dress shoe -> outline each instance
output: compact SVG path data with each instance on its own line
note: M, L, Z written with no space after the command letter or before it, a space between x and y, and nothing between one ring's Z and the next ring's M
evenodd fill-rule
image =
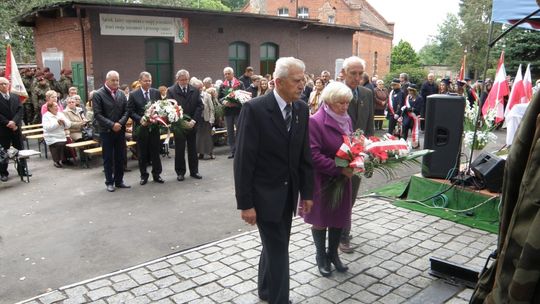
M354 251L354 246L351 246L351 244L349 240L345 241L340 242L339 247L340 251L344 253L353 253Z
M154 177L153 180L154 182L162 184L165 182L160 176L156 176L158 177Z
M62 164L65 165L69 166L73 166L75 164L70 160L66 160L62 161Z
M234 158L234 154L232 154L227 157L229 159L233 159Z
M147 176L146 178L142 178L140 181L140 185L144 185L147 184L148 180Z
M115 190L114 186L112 185L106 185L107 191L110 192L114 192Z
M202 179L202 176L198 173L193 173L189 175L192 176L190 177L197 179Z
M6 175L2 175L0 178L1 181L3 182L7 182L8 180L8 176Z
M177 177L177 181L184 181L185 177L184 179L184 175L178 175Z
M132 187L129 185L124 184L126 183L120 183L122 184L118 184L117 183L116 188L122 188L127 189Z

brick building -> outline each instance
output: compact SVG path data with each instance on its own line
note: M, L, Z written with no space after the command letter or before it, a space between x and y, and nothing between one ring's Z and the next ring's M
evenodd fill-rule
M234 13L131 4L100 4L83 1L57 3L37 8L18 17L17 24L33 28L37 66L49 66L57 77L61 68L72 68L75 83L84 91L100 87L107 71L113 69L119 72L122 83L129 83L137 78L141 71L146 70L154 75L154 86L171 85L174 81L174 73L181 68L189 70L192 76L200 77L211 76L214 80L223 78L222 71L225 66L231 66L241 75L247 65L254 66L256 74L272 73L276 59L285 56L295 56L305 61L308 71L317 72L334 66L336 59L348 57L351 44L350 36L360 28L352 26L322 23L314 20L244 13Z
M394 28L394 24L388 22L365 0L250 0L242 10L244 12L280 16L288 16L319 21L329 24L345 25L354 26L360 28L352 36L352 50L351 54L359 56L366 60L367 64L366 71L371 75L377 75L383 78L389 71L391 50Z

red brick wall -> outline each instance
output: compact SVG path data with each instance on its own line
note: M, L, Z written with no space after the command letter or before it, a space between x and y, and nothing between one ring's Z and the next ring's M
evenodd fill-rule
M371 75L376 74L380 77L384 77L389 72L390 56L392 45L392 38L366 32L358 32L353 35L352 42L352 53L349 55L357 55L366 60L367 64L366 71ZM360 26L360 10L352 10L341 0L298 0L298 7L307 7L309 10L309 18L314 19L318 19L322 22L327 22L329 13L335 15L335 24ZM266 13L272 15L277 15L279 8L287 7L289 10L289 17L296 17L296 5L294 1L286 0L273 0L271 1L266 1ZM248 4L244 9L245 12L252 12L251 8ZM377 63L375 67L375 51L377 54Z
M389 72L392 41L388 38L361 32L357 32L353 37L353 54L358 56L366 60L366 71L370 76L377 75L382 78Z
M254 68L256 73L259 73L260 44L271 41L279 46L279 56L295 56L305 61L308 72L317 74L326 69L333 71L336 59L350 56L352 30L310 26L306 29L302 30L297 22L266 20L258 18L242 18L225 15L213 16L196 15L186 12L182 13L159 14L160 16L183 17L189 18L189 45L173 43L173 73L182 68L190 71L191 76L202 77L210 76L215 80L223 78L222 69L228 65L228 44L237 41L244 41L250 45L250 63ZM113 69L117 70L120 74L122 84L137 79L140 72L145 69L145 40L151 37L119 36L100 36L98 12L89 13L91 21L94 59L93 63L96 89L102 81L107 71ZM122 13L121 11L103 10L99 13ZM139 13L145 15L153 15L151 11ZM244 71L236 71L238 76ZM221 28L223 33L217 32Z
M71 68L71 62L83 62L82 39L82 34L78 18L70 18L69 17L56 19L48 18L38 18L34 30L34 42L36 54L36 62L39 67L43 67L42 57L42 53L51 48L55 48L59 51L63 52L64 58L62 65L63 68ZM92 60L92 51L90 47L91 43L91 37L88 28L88 20L83 18L83 23L85 24L87 60L88 73L91 74L92 70L91 64ZM55 75L57 79L61 75Z

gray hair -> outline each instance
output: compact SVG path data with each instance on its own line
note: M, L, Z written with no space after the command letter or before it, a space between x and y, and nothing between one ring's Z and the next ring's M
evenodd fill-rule
M352 56L347 58L343 61L343 65L342 67L344 71L347 71L350 66L354 64L359 64L365 69L366 64L365 60L357 56Z
M107 72L106 76L106 80L107 80L114 76L119 77L119 73L116 71L112 70L108 72Z
M143 79L143 78L147 77L151 79L152 77L150 73L146 71L144 71L140 73L139 76L139 80Z
M212 78L208 77L207 77L203 79L203 83L205 84L210 83L208 84L212 84Z
M345 84L341 82L335 81L328 84L323 90L321 94L321 99L327 104L332 104L341 100L345 99L352 100L353 96L351 89Z
M295 67L301 69L303 73L305 70L305 65L303 61L299 59L292 57L282 57L277 60L277 61L275 65L275 69L273 74L273 78L276 79L276 78L283 79L288 77L289 71L292 67Z
M194 87L199 89L203 86L203 82L195 77L190 80L190 85Z
M228 72L232 72L230 73L234 74L234 69L231 67L225 67L223 71L223 73Z
M399 77L401 77L405 80L408 81L409 78L407 73L400 73Z
M190 75L188 71L184 69L179 70L176 74L175 77L177 79L181 76L186 76L189 80L190 76Z

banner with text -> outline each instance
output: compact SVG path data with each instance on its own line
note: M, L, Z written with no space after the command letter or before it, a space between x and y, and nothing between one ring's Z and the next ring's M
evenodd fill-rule
M110 14L100 14L100 23L101 35L134 36L168 37L174 37L174 42L188 44L188 38L189 28L188 19L184 18L161 17L132 15Z

